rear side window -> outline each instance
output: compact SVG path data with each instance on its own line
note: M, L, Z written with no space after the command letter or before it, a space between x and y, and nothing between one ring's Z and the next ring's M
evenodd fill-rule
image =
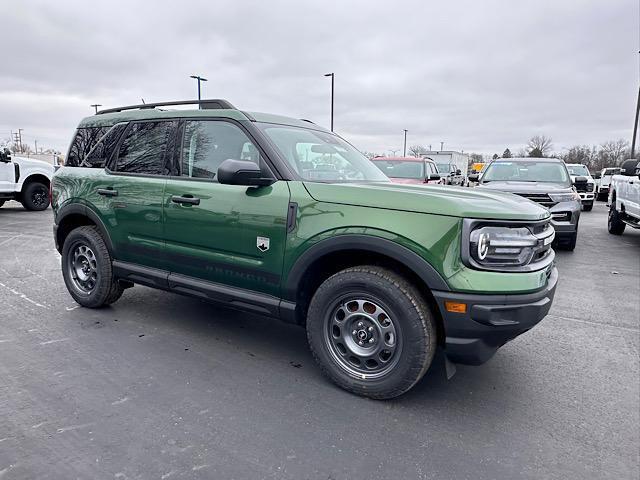
M114 154L118 144L118 141L127 125L125 122L114 126L107 132L93 149L89 153L81 163L80 166L98 168L104 168Z
M141 122L131 124L127 130L124 138L120 145L116 166L116 172L156 175L169 175L175 148L175 137L177 121L156 121L154 122Z
M112 126L103 126L99 127L78 128L69 150L69 152L65 161L65 166L69 166L76 167L80 166L87 155L94 147L100 139Z

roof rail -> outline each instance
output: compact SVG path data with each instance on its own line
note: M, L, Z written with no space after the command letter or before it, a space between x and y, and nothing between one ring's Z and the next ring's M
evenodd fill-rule
M101 110L96 113L96 115L119 112L126 110L143 109L151 109L162 106L191 105L198 105L202 109L237 109L229 102L222 99L206 99L204 100L192 100L176 101L152 103L146 103Z

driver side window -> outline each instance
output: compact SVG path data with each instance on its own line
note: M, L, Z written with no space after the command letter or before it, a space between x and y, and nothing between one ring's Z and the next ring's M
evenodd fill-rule
M182 151L181 176L192 178L204 178L216 181L217 170L221 163L228 159L251 161L260 165L260 154L258 149L238 126L228 122L211 120L201 120L197 121L189 121L185 123Z

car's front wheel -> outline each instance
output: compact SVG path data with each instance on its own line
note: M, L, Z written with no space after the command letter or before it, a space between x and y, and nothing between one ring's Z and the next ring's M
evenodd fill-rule
M35 211L39 211L47 209L50 203L49 194L49 189L45 184L37 182L32 182L25 187L23 191L21 200L24 207L28 210Z
M626 225L622 220L620 214L615 207L615 198L611 205L608 216L608 232L615 235L620 235L624 232Z
M89 226L83 226L75 229L68 235L64 242L62 252L62 270L65 283L69 292L76 302L85 307L96 308L113 303L122 295L124 288L112 275L112 258L102 237L95 227Z
M310 347L323 373L339 386L353 393L377 399L389 399L403 394L415 385L429 368L436 350L436 332L435 321L425 300L416 288L403 277L387 269L376 266L359 266L342 270L325 281L314 294L309 307L307 318L307 331Z

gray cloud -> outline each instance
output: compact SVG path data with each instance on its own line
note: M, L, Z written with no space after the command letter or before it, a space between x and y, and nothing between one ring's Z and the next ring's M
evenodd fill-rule
M198 73L210 79L203 87L205 97L225 97L240 108L308 118L327 126L329 122L329 80L321 75L332 70L336 75L336 130L360 148L380 152L401 148L403 128L409 129L409 144L434 144L445 141L445 147L490 153L522 147L532 134L552 135L557 150L575 143L597 143L613 138L630 139L638 80L638 2L633 0L585 1L457 1L444 4L417 0L393 2L350 1L82 2L19 1L4 15L1 38L3 66L0 75L0 138L8 137L10 129L24 128L26 139L65 150L78 120L91 113L89 103L102 103L105 107L149 101L194 98L196 84L187 76Z

